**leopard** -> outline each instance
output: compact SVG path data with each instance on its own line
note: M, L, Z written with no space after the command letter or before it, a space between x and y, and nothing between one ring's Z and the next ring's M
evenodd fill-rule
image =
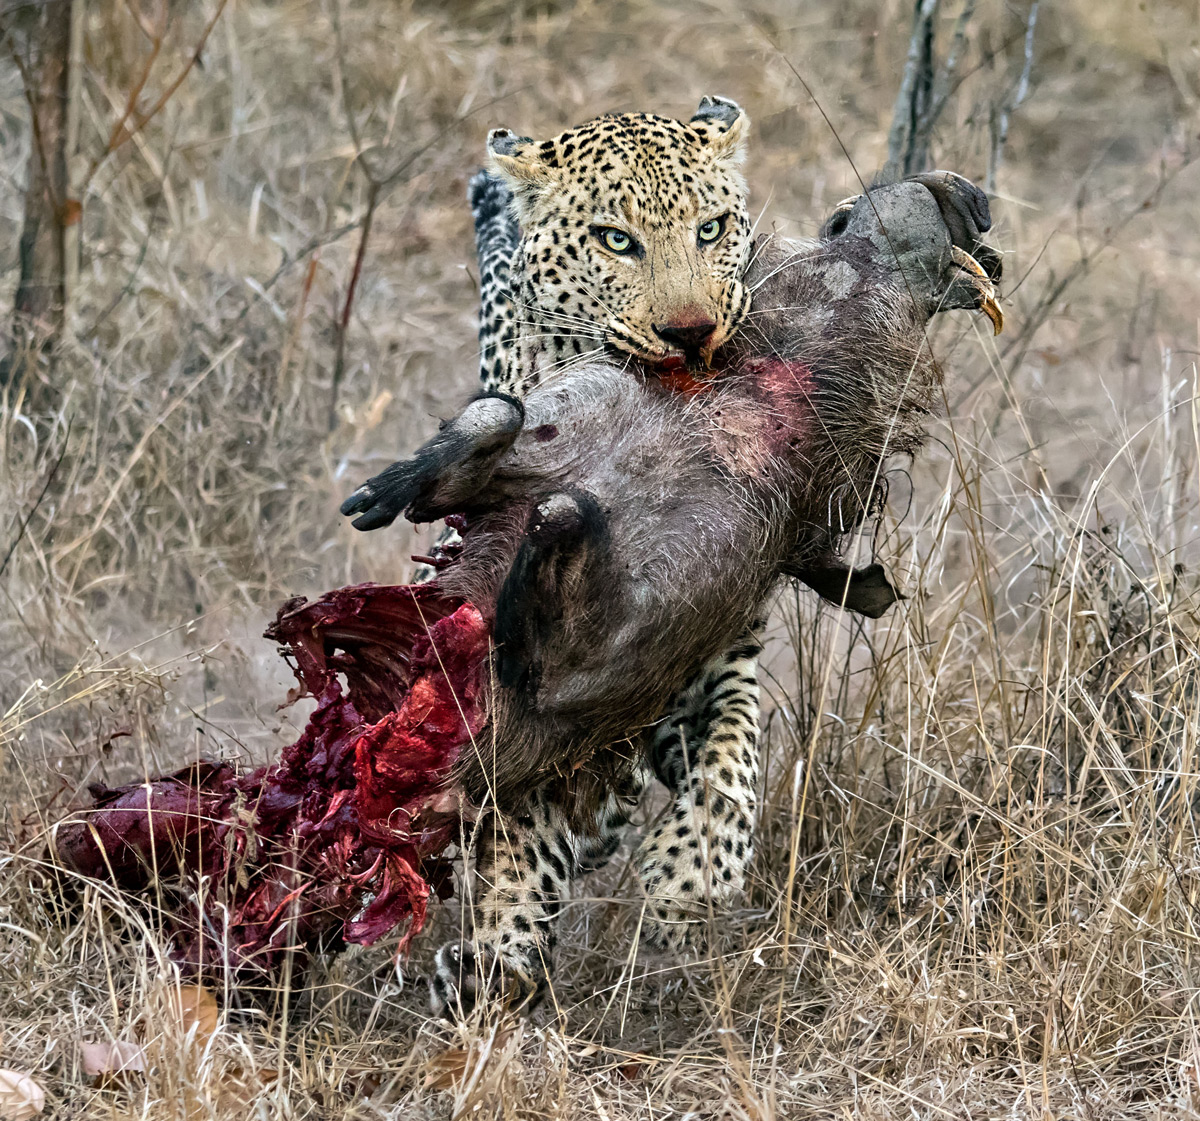
M734 335L749 309L750 296L741 280L752 234L742 170L750 121L742 109L727 97L705 97L689 122L641 113L607 114L541 142L493 128L487 139L492 174L519 233L494 244L479 226L502 221L492 199L473 198L481 254L481 375L486 388L515 387L526 393L546 375L605 352L656 366L707 367L714 351Z
M521 398L544 379L603 354L616 373L634 363L665 377L699 375L745 323L751 298L742 280L754 245L742 168L750 121L734 100L706 96L688 123L644 114L606 115L541 143L500 128L489 134L490 168L472 177L468 193L475 224L480 287L479 372L484 391ZM588 823L575 822L548 790L532 790L513 814L488 816L476 847L474 938L448 942L437 952L430 997L435 1014L465 1014L484 990L531 1009L543 998L549 979L559 913L575 879L604 865L614 855L647 787L657 779L668 789L669 808L643 839L635 856L646 905L638 926L649 947L682 955L701 948L714 921L743 895L754 851L759 771L759 638L766 620L757 620L733 647L708 663L647 732L648 747ZM898 598L875 564L860 574L858 612L875 618ZM824 597L845 604L843 568L793 573ZM958 218L952 200L969 197L932 178L928 185L949 221ZM979 225L955 236L978 253L986 250L976 236L991 223L984 214ZM841 203L821 234L833 237L857 198Z
M479 372L483 390L522 398L545 379L602 355L613 360L616 375L636 364L667 377L702 373L743 324L751 304L743 279L754 236L743 169L750 126L748 114L731 98L705 95L687 122L647 113L607 113L541 142L501 127L488 133L489 168L474 175L469 186L479 269ZM593 821L575 823L546 790L532 790L516 813L489 817L475 848L474 938L448 942L437 951L430 998L435 1014L466 1013L483 988L530 1009L541 1000L549 980L558 916L576 878L601 867L614 855L647 787L658 778L668 789L670 809L639 846L636 856L645 903L641 937L654 950L687 954L701 946L709 918L740 898L752 858L759 766L758 620L731 649L705 666L649 732L648 764L632 769L602 802ZM448 532L439 544L453 548L454 535Z

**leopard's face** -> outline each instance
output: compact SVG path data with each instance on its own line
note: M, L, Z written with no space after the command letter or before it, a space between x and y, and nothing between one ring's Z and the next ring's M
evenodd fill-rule
M750 300L741 280L750 241L745 184L740 170L748 124L745 114L731 101L706 98L690 123L642 114L603 116L542 143L497 130L488 138L494 168L511 185L523 238L517 270L517 337L571 339L575 353L610 348L653 364L706 366L713 351L737 332Z

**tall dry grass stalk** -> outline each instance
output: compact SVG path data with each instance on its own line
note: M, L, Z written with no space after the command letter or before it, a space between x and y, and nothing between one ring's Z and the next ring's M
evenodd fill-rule
M519 1026L491 1008L452 1033L428 1021L422 983L430 946L460 921L459 904L444 906L410 962L393 963L386 947L325 961L286 996L225 991L215 1032L186 1025L154 909L136 910L100 885L55 890L42 859L44 826L92 780L128 781L202 755L259 760L288 740L303 714L276 711L289 675L258 635L280 599L360 579L401 579L415 543L398 534L353 535L334 515L346 489L420 435L472 385L474 292L463 188L492 124L545 134L614 106L684 113L706 91L737 96L757 124L749 176L767 221L806 235L857 182L838 142L770 42L804 75L864 176L880 165L911 13L902 3L789 5L360 3L329 5L242 0L221 15L197 68L153 121L96 172L85 200L75 322L54 369L0 400L0 770L8 795L0 851L0 1067L33 1072L60 1118L424 1117L743 1118L1188 1118L1200 1103L1196 964L1200 861L1195 827L1198 507L1195 170L1189 163L1200 103L1193 3L1042 5L1028 99L1013 113L996 203L1011 332L992 343L965 317L940 324L933 341L952 378L926 458L895 473L878 548L909 598L885 621L852 624L789 589L777 605L764 675L769 697L759 847L747 907L712 923L712 950L698 961L650 956L637 945L642 900L622 858L584 885L564 915L555 993L541 1019ZM989 161L988 109L1022 56L1026 13L981 2L957 89L933 141L938 163L980 176ZM151 49L126 4L89 2L78 140L83 154L102 150ZM16 231L29 137L17 74L0 66L0 225ZM144 97L155 103L217 7L177 5ZM355 160L374 150L383 169L412 162L380 198L349 317L347 293L372 184ZM145 1068L93 1086L79 1044L110 1041L141 1049ZM1 299L10 298L16 259L0 237ZM337 348L343 355L330 431Z

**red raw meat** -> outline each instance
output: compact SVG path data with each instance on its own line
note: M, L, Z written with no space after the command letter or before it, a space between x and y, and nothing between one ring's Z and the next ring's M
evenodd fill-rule
M92 786L93 805L55 827L52 847L59 864L82 875L111 881L126 892L148 894L153 886L172 905L164 916L176 958L191 971L225 967L244 973L271 973L289 948L375 942L406 922L398 953L423 926L431 885L448 885L447 868L438 858L472 813L449 779L454 762L487 721L488 658L491 624L473 605L443 596L433 583L417 586L354 585L313 600L293 599L282 607L266 635L283 645L301 685L288 702L310 695L318 702L302 735L272 764L241 775L228 763L202 762L166 776L117 788Z

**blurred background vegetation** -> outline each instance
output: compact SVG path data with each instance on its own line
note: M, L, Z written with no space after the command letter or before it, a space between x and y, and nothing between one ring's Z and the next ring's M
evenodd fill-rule
M1196 1012L1200 854L1191 810L1196 780L1197 352L1200 347L1200 2L1191 0L924 0L910 0L489 2L390 0L0 0L0 773L10 794L0 825L0 1065L36 1071L60 1116L222 1117L270 1107L282 1116L509 1117L1184 1117L1200 1092ZM92 1090L72 1041L153 1037L153 992L166 970L152 932L99 892L68 915L37 888L41 829L95 778L124 781L201 756L264 759L303 719L276 709L291 681L259 633L281 599L364 579L403 580L424 535L352 533L335 512L347 490L431 429L474 386L476 285L465 187L491 126L542 137L610 109L687 116L706 92L735 97L755 123L747 174L760 225L803 236L898 153L987 182L1005 265L1006 333L994 341L967 315L945 316L932 341L949 374L946 408L923 460L897 466L878 546L909 600L878 625L851 625L788 589L775 612L767 658L767 765L753 893L699 963L635 954L640 899L620 860L566 912L557 996L545 1020L518 1030L479 1020L449 1043L426 1018L420 987L424 949L392 972L387 948L337 959L278 1011L241 1011L230 993L221 1029L199 1059L179 1039L136 1085ZM920 145L903 135L932 105L941 110ZM230 1070L273 1073L230 1096Z

